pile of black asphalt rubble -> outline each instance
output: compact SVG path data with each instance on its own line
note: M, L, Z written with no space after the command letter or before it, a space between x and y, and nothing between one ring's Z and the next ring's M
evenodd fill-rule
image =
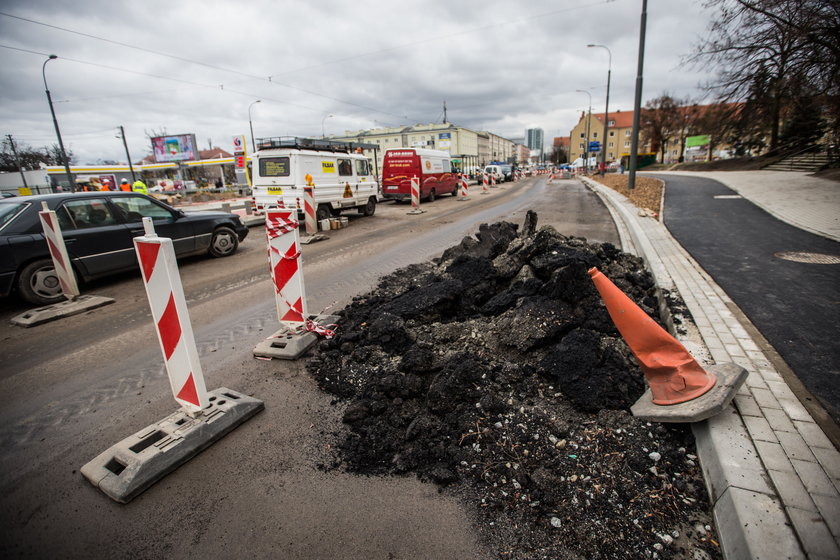
M375 475L415 475L466 501L483 538L498 558L523 559L677 558L704 559L721 557L711 526L708 502L689 426L642 423L627 411L644 390L644 377L614 326L586 270L596 266L653 317L657 304L653 282L639 258L621 252L610 244L589 244L583 239L565 237L550 227L536 228L536 214L529 213L522 228L507 222L486 225L433 262L408 266L382 279L376 290L357 298L343 310L335 338L322 341L307 366L322 389L336 395L335 404L346 405L343 419L348 429L336 434L334 468Z

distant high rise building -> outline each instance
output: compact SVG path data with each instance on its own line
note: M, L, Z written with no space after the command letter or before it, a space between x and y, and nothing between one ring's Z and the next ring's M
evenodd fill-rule
M538 151L540 154L544 153L544 131L540 128L534 128L530 129L526 129L526 144L528 148L534 151Z

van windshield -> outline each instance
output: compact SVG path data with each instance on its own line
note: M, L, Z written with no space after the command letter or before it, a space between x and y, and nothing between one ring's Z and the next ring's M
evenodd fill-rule
M259 159L259 174L263 177L286 177L290 175L289 157L265 157Z

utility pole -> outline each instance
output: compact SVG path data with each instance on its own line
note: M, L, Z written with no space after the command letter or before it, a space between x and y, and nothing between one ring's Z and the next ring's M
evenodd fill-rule
M24 188L28 189L28 185L26 179L20 160L18 156L14 142L11 134L8 134L7 137L14 157L18 166L19 170L24 186Z
M635 177L637 165L638 143L639 136L643 70L646 24L647 0L643 0L640 27L640 40L635 94L633 123L630 160L628 183L628 189L635 189Z
M46 65L49 61L57 59L57 55L51 54L43 64L42 67L42 75L45 87L45 90L55 129L61 154L63 161L68 182L68 187L70 192L74 191L73 178L70 169L69 159L66 154L55 113L50 93L45 76L45 69Z
M120 131L120 135L122 139L124 146L132 178L132 184L136 182L136 178L128 148L123 126L121 124L119 127Z
M447 109L446 102L444 99L443 104L443 124L447 124Z

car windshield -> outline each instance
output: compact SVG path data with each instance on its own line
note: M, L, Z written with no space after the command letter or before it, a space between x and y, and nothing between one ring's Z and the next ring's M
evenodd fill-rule
M27 203L25 202L12 202L0 204L0 230L17 215L19 211L26 207Z

